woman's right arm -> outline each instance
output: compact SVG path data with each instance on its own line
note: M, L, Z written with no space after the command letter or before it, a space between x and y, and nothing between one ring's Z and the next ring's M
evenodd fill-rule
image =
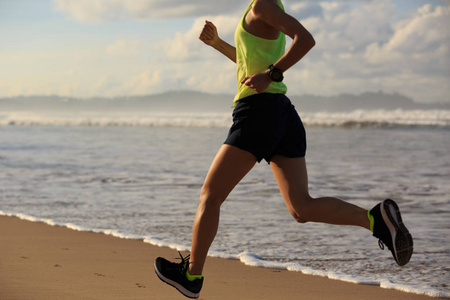
M212 22L206 21L202 31L200 34L199 39L205 43L205 44L210 46L214 48L223 54L235 63L236 63L236 48L219 38L216 26Z

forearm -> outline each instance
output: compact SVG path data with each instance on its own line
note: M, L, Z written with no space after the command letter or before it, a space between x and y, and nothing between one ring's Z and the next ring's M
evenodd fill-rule
M278 68L284 72L290 68L303 58L310 50L314 47L315 43L314 39L310 33L306 30L300 34L293 36L293 42L285 53L274 65L274 66Z
M217 43L211 46L221 53L227 57L232 61L235 63L236 63L236 48L221 39L219 39Z
M216 26L210 21L206 20L203 28L200 34L199 39L205 43L205 44L210 46L214 48L223 54L231 60L236 63L236 48L226 42L219 37Z

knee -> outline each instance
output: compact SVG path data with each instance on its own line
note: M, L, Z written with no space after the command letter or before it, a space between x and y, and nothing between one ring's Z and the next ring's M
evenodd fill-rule
M222 203L223 203L225 199L219 194L212 189L206 186L203 186L200 193L200 205L207 207L220 207Z
M290 209L290 212L295 221L303 224L311 221L312 220L311 213L312 215L310 201L313 199L310 197L306 197L300 201L296 202L302 204Z
M298 212L296 211L292 211L291 214L295 220L296 222L304 224L305 223L309 222L309 219L307 218L307 214L306 214L302 211Z

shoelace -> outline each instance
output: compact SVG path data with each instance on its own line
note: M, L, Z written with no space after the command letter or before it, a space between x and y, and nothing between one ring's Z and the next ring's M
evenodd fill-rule
M190 254L185 257L184 258L180 252L179 250L178 252L180 257L182 261L181 261L180 265L183 265L187 263L188 261L189 263L190 255ZM177 259L179 259L178 257Z
M181 266L176 269L184 276L186 271L188 267L190 256L190 254L185 257L183 257L179 250L178 252L180 257L175 259L181 259L181 262L177 265Z

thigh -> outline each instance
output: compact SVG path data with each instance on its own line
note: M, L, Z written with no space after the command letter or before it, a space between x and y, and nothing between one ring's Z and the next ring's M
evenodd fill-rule
M252 169L256 162L255 156L246 151L230 145L225 144L221 147L212 163L205 180L202 190L203 196L207 196L206 198L222 203L233 189L248 172Z
M309 194L308 183L308 178L305 159L304 157L291 158L279 155L276 155L272 157L270 164L281 193L285 201L288 208L291 213L301 211L302 206L308 203L311 198Z

